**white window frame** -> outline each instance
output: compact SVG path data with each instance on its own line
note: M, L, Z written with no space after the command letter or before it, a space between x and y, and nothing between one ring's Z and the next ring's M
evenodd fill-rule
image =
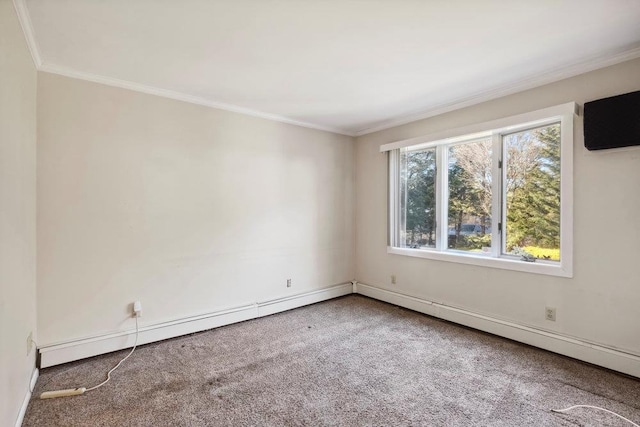
M382 145L380 151L389 153L388 247L387 253L401 255L532 273L573 278L573 164L574 118L579 108L575 102L564 104L518 115ZM560 262L552 262L541 260L534 262L523 261L518 257L502 253L503 238L498 229L498 223L507 224L501 215L506 215L503 198L505 181L503 168L498 167L498 159L502 159L503 135L559 122L561 127L560 160L561 175L560 186ZM491 252L485 254L451 250L447 248L448 236L448 228L442 226L448 216L447 195L448 187L447 182L448 174L439 172L447 170L447 146L457 143L468 142L488 137L492 137L492 176L501 178L492 180L492 194L500 200L492 202L492 239ZM399 247L399 227L400 205L399 150L408 147L414 149L431 148L436 147L436 210L436 248L418 249Z

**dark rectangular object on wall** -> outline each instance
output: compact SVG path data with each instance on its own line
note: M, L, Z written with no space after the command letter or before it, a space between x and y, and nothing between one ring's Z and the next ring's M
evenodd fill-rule
M622 95L602 99L585 103L584 108L584 139L585 147L589 150L596 150L640 145L640 90Z

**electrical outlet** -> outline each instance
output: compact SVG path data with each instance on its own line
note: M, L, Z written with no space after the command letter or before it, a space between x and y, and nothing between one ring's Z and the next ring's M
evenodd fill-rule
M287 287L291 287L292 285L292 279L287 279L286 284Z
M551 321L556 321L556 308L550 307L546 307L545 310L545 319Z
M27 355L29 355L32 349L33 345L33 336L32 332L30 332L27 338Z
M135 301L133 304L133 317L140 317L142 312L142 306L140 301Z
M394 285L396 284L396 277L395 275L391 275L391 284Z

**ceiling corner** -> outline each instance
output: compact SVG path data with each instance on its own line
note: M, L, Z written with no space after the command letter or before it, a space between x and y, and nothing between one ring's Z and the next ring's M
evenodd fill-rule
M24 33L27 44L37 71L41 69L43 63L40 55L40 51L35 37L33 28L25 0L13 0L13 4L17 14L19 21Z

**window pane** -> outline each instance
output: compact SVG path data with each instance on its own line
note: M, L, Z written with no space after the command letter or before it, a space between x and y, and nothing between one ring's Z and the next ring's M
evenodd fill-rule
M504 250L510 254L531 256L541 259L560 261L560 123L524 131L503 137L505 153L506 217L506 237Z
M400 232L399 239L401 247L419 248L424 247L435 248L436 189L435 185L436 175L436 149L410 151L405 149L400 151L400 180L401 184L400 201Z
M490 252L491 244L491 219L492 197L491 187L492 145L491 138L473 142L450 146L448 152L448 248L476 252Z

